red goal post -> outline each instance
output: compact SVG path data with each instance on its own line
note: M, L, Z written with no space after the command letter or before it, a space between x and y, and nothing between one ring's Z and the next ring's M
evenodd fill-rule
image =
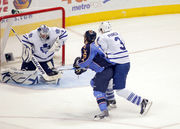
M65 9L62 7L53 7L55 8L42 9L33 11L23 12L22 13L9 15L3 16L0 17L0 40L1 38L0 42L2 42L2 38L3 36L2 32L4 32L6 28L3 29L3 27L1 25L3 21L3 20L8 19L20 17L25 16L31 15L33 16L37 14L38 14L38 15L47 13L55 11L53 12L57 11L58 12L57 14L61 16L59 16L61 19L61 23L57 23L57 24L61 24L60 27L65 28ZM61 60L61 65L65 65L65 45L63 45L62 48L61 53L62 51ZM2 51L0 51L0 55L4 54L2 52ZM39 18L35 18L37 19L40 18L38 19L43 19L37 16ZM0 50L1 50L3 49L1 48L2 46L0 46ZM0 62L1 64L2 60L2 58ZM49 19L51 16L50 14ZM34 29L33 27L32 31ZM60 15L59 13L60 11ZM54 20L53 22L55 22ZM48 23L47 21L46 23ZM25 27L24 29L26 29ZM8 34L9 36L9 33Z

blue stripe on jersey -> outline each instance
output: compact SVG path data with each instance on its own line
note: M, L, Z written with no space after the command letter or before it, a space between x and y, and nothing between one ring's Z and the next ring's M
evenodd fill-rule
M59 39L61 39L68 36L69 35L63 35L65 36L60 36Z
M38 56L34 54L34 56L42 60L45 60L50 57L55 53L53 51L53 53L48 56L49 57L43 58Z
M111 59L118 59L122 58L129 57L128 55L126 56L119 57L113 58L108 58Z
M34 44L30 42L25 40L22 40L22 42L27 43L31 45L32 45Z
M115 55L127 52L129 51L126 50L122 52L112 53L107 53L107 55Z
M27 38L24 34L23 36L24 38L28 40L28 36Z
M63 36L64 38L64 36L66 32L66 31L60 35L59 38L60 40ZM67 35L66 34L66 36L67 36Z
M28 48L30 47L25 44L22 44L27 48Z

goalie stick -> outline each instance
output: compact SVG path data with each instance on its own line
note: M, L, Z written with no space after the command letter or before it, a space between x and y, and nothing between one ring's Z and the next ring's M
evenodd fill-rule
M57 68L57 71L62 71L71 70L75 70L75 68Z
M60 74L59 74L52 76L48 76L37 60L32 54L32 61L33 63L41 74L41 75L46 81L50 81L55 80L61 77ZM11 29L20 42L22 43L22 41L18 35L12 27L11 28Z

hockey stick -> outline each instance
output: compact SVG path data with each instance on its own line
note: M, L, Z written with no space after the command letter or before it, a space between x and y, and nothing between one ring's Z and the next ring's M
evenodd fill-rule
M76 70L76 68L72 67L74 68L65 68L59 67L61 68L57 68L57 71L61 71L72 70ZM80 69L87 70L87 68L78 68Z
M56 70L60 71L73 70L75 70L75 68L59 68Z
M47 81L57 80L55 79L60 78L60 75L59 74L52 76L48 76L37 60L34 56L33 54L32 57L32 61L33 63L39 71L44 79ZM11 29L20 42L23 44L22 41L18 35L12 27L11 28Z

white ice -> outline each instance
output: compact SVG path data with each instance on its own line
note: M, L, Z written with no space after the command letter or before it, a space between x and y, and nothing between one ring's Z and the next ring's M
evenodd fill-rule
M123 36L130 54L131 66L127 81L127 89L131 90L136 93L153 101L152 107L146 116L140 116L139 113L140 108L130 103L116 95L117 103L117 109L111 110L110 115L111 119L107 121L93 121L93 117L99 110L91 88L89 82L94 73L89 71L83 75L77 76L74 75L73 71L65 71L62 80L61 86L50 89L38 89L24 88L0 83L0 129L179 129L180 127L180 56L180 14L173 14L171 15L165 15L131 18L115 20L110 21L114 30L118 31ZM72 65L75 57L80 56L80 50L83 44L83 35L86 30L92 29L97 31L99 22L98 23L94 23L75 26L67 28L69 34L69 38L66 44L66 65Z

